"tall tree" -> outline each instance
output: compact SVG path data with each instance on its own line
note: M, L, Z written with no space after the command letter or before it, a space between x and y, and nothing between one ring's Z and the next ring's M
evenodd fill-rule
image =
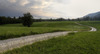
M22 17L23 23L23 25L26 26L30 27L32 25L33 21L32 18L33 20L33 16L28 12L29 13L25 13L23 19Z

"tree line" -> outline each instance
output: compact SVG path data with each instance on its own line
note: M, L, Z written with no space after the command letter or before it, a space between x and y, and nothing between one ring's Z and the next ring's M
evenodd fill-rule
M62 18L52 19L54 18L47 19L43 19L39 18L41 19L34 19L35 22L47 21L70 21L72 19L66 19Z
M0 16L0 25L9 24L14 24L21 23L25 26L30 27L34 21L33 16L29 13L25 13L25 15L24 13L22 17L19 16L18 18L14 17L9 17L11 16L6 17L4 16Z
M94 17L92 18L88 16L86 17L81 18L81 20L88 21L100 21L100 17Z
M24 16L20 17L20 16L16 18L17 17L13 17L7 16L9 17L1 16L0 17L0 25L9 24L14 24L21 23L25 26L30 27L34 21L35 22L48 21L100 21L100 18L99 17L91 18L87 16L87 17L78 18L74 19L68 19L70 18L66 19L62 18L52 19L53 18L49 19L40 19L42 18L38 19L34 19L34 18L29 12L22 15Z
M76 21L100 21L100 17L91 17L87 16L85 17L74 19Z
M21 23L21 21L22 21L20 17L19 18L13 17L7 16L9 17L1 16L0 17L0 25L7 24L12 24Z
M34 19L34 18L29 12L24 14L23 15L22 17L18 16L20 17L13 17L7 16L9 17L1 16L0 17L0 25L9 24L14 24L21 23L25 26L31 27L29 26L31 26L33 22L37 22L46 21L69 21L71 19L66 19L62 18L54 19L50 18L52 19L40 19L42 18L38 19Z

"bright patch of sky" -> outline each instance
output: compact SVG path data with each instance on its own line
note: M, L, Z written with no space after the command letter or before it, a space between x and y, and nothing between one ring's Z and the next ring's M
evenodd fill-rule
M100 6L99 8L100 2L100 0L0 0L0 16L22 16L23 14L24 13L29 12L34 16L38 18L43 17L48 18L52 18L50 17L55 18L63 17L66 18L74 18L81 17L90 13L91 13L95 12L100 11Z

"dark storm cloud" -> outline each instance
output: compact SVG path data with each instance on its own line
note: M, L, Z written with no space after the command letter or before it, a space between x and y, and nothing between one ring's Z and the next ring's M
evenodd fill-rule
M18 0L17 1L16 3L12 3L8 1L10 0L0 0L0 16L22 16L25 11L27 11L29 10L25 7L20 5Z
M12 0L0 0L0 16L22 16L23 15L23 13L29 12L32 11L32 10L35 11L35 10L39 10L39 9L35 9L34 8L32 9L30 8L31 6L35 6L36 5L36 6L41 6L42 5L42 2L41 1L35 1L35 0L23 0L23 1L22 0L15 0L16 2L12 2ZM28 4L27 2L29 2ZM36 15L33 13L34 15ZM22 1L22 2L21 2ZM27 3L27 4L26 4Z
M52 4L50 7L50 3L48 2L54 3L54 2L58 3L62 3L65 1L63 0L0 0L0 16L13 16L11 17L16 16L22 16L24 12L25 13L28 12L32 12L33 15L38 16L42 16L46 15L46 16L51 15L55 15L50 13L53 13L51 12L58 14L56 13L60 13L61 12L54 10L56 9L52 9L55 8L51 6L54 6L56 4ZM49 3L46 3L47 2ZM49 5L48 6L48 4L49 4ZM32 7L32 8L31 9L31 7ZM49 16L49 17L50 17L51 16Z

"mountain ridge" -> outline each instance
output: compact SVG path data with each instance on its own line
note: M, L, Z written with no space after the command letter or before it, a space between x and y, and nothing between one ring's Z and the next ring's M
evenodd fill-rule
M100 18L100 10L99 12L91 13L84 16L83 17L95 18Z

